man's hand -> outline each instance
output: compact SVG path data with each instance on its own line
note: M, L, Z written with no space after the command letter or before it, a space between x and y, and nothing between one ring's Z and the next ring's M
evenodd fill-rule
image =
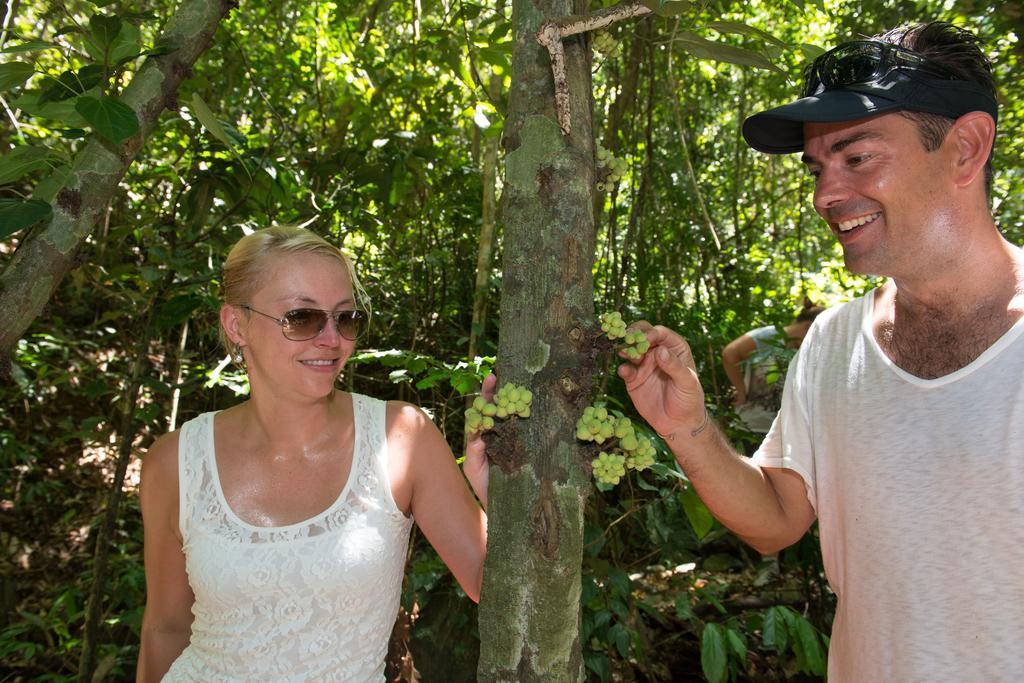
M485 451L485 444L480 430L471 434L467 440L463 471L473 490L486 511L488 502L487 496L489 477L489 465ZM481 395L488 403L493 400L497 378L493 373L484 379L481 389Z
M700 427L705 418L704 394L697 375L690 347L678 334L662 326L652 326L644 320L630 325L632 329L643 330L650 344L649 350L639 359L630 359L621 354L628 362L619 366L618 372L624 381L636 409L654 430L661 435L669 435L683 430L690 431Z

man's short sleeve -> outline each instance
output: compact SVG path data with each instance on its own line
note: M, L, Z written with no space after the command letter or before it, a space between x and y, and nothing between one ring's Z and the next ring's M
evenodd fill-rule
M814 471L814 458L807 398L809 394L808 366L812 364L807 359L809 355L813 355L816 336L811 329L800 349L790 364L784 387L781 408L762 444L752 457L753 462L763 467L791 469L804 479L810 504L817 510Z

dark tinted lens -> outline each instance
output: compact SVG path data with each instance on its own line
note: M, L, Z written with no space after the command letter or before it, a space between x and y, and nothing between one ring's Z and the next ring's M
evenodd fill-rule
M821 80L829 87L839 87L845 85L868 82L874 80L882 73L882 56L880 46L869 43L859 43L839 48L830 53L823 61L819 68Z
M286 313L283 318L284 323L282 328L285 336L289 339L297 341L307 340L317 336L325 327L327 316L325 311L314 309L298 309Z
M350 340L356 340L365 330L367 320L367 316L364 312L356 310L350 311L339 311L334 313L337 323L339 334Z

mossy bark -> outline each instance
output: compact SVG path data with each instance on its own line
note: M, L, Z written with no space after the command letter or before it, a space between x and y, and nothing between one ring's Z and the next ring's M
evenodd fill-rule
M19 248L0 277L0 375L9 368L9 357L16 342L42 310L63 278L75 265L77 251L113 197L121 180L163 111L175 105L178 85L192 73L192 66L210 43L220 21L235 4L232 0L184 0L167 25L158 43L175 47L169 54L148 57L119 98L134 110L139 120L140 132L117 146L94 134L75 159L64 186L57 192L50 221L41 229L31 234Z
M579 681L585 678L579 638L581 572L584 505L591 486L588 464L574 434L574 425L591 390L592 372L586 347L593 324L593 281L594 235L592 205L594 174L590 56L585 35L565 39L567 75L571 98L572 134L564 137L556 120L551 67L547 53L533 36L542 22L587 10L564 0L515 0L513 11L515 43L510 101L504 131L506 174L502 200L503 266L498 363L499 380L528 385L535 395L531 418L504 424L490 443L491 466L488 551L480 610L481 655L478 672L481 681Z

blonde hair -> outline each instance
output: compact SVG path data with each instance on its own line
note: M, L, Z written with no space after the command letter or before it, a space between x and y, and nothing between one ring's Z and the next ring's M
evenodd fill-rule
M255 293L264 283L267 272L273 264L274 257L300 253L309 253L335 259L342 264L351 284L357 309L370 313L370 302L358 278L353 262L343 251L312 231L294 226L272 226L252 233L241 238L231 249L224 263L221 285L221 298L223 303L231 305L248 304ZM228 353L232 353L232 344L221 328L220 339Z

